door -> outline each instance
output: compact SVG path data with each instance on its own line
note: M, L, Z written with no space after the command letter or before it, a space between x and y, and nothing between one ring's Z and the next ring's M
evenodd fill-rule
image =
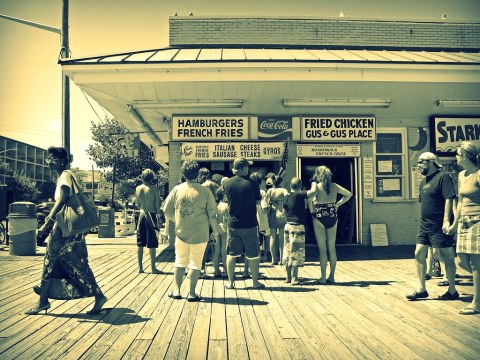
M310 188L311 180L317 166L325 165L332 171L333 176L331 180L352 192L353 196L347 203L342 205L338 210L338 220L336 244L350 244L357 243L357 227L356 216L357 212L356 195L356 169L355 158L333 158L323 157L319 158L299 158L300 172L300 176L305 187ZM307 216L306 237L306 243L316 244L313 228L311 216Z

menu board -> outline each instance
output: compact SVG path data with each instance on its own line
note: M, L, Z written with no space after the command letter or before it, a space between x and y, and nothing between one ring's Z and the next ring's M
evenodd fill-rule
M388 244L388 240L386 224L370 224L370 230L371 234L372 246L387 246Z

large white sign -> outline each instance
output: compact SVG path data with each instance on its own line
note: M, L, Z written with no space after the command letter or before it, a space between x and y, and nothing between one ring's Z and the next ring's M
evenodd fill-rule
M301 139L305 141L345 141L349 140L354 141L376 141L376 121L375 117L301 117Z
M462 141L470 141L480 147L480 118L447 118L437 117L433 119L435 152L454 152Z
M325 145L297 145L297 156L300 157L360 157L360 145L337 145L333 144Z
M233 116L229 115L221 116L211 116L185 115L183 116L173 116L172 121L172 140L197 140L208 141L231 140L249 140L249 127L248 116Z
M281 160L283 154L284 146L284 142L258 142L222 143L181 143L181 160L220 161L229 161L239 157L243 157L249 160Z

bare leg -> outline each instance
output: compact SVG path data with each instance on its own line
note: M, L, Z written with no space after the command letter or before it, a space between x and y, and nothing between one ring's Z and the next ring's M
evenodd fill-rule
M227 266L227 270L228 278L229 282L228 287L232 288L234 287L235 275L236 257L235 257L228 255L227 256L227 261L226 259Z
M466 254L460 253L462 254L457 254L458 257L457 264L459 267L470 273L474 273L473 272L472 268L470 264L470 259L468 254Z
M433 265L434 261L433 248L431 247L428 248L426 263L426 276L431 277L433 273Z
M284 240L285 234L284 235L284 230L283 228L279 228L278 231L278 239L279 257L279 262L282 263L283 261Z
M244 265L243 278L248 278L250 276L249 269L249 261L246 257L245 255L244 258Z
M177 267L174 268L175 285L175 289L174 293L175 295L180 294L180 291L182 283L184 279L185 273L185 268Z
M291 283L292 279L292 266L286 265L286 281L284 282L288 283Z
M221 247L222 263L223 269L225 274L227 274L227 264L226 245L226 234L222 236L221 237Z
M272 228L270 230L271 235L270 236L270 249L272 260L272 265L276 264L278 262L277 258L278 244L278 236L276 232L276 229Z
M416 292L422 292L426 291L425 281L426 267L426 258L429 246L425 245L417 244L415 251L415 259L417 278L418 282Z
M151 263L151 270L152 274L161 274L162 272L156 268L155 261L156 263L156 248L149 248L149 252Z
M255 288L261 287L265 286L258 281L259 277L259 273L260 257L258 257L254 259L248 259L249 268L252 275L252 281L253 279L252 286Z
M315 236L319 250L320 254L320 260L321 274L320 283L325 284L326 282L326 271L328 259L327 257L326 234L326 229L318 220L314 219L313 224Z
M139 246L137 248L137 257L138 261L139 273L143 273L144 272L143 267L143 247Z
M214 271L214 275L217 276L220 274L220 256L222 252L222 238L220 234L216 239L214 246L214 253L212 262L213 262Z
M327 280L328 281L334 284L335 280L335 274L337 259L335 243L336 241L337 224L336 223L333 227L326 229L327 240L328 258L328 259L330 263L330 273Z
M452 294L456 293L455 282L456 275L455 256L453 246L448 248L440 248L439 250L444 261L445 267L445 272L449 283L449 287L448 291Z
M292 284L297 284L299 283L298 272L298 266L292 266Z
M470 261L470 265L472 269L473 273L474 292L472 302L468 307L470 307L480 311L480 259L480 255L476 254L469 254Z
M195 291L198 280L200 275L200 271L199 270L189 269L189 277L190 281L189 294L190 297L195 297L196 295Z

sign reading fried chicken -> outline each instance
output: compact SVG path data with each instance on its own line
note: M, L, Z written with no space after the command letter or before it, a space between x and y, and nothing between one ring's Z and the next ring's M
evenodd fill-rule
M230 140L249 140L249 127L248 116L208 116L186 115L181 116L173 116L172 121L172 140L196 140L207 141Z
M376 136L375 117L319 117L301 117L301 123L302 127L301 132L302 137L300 138L304 141L376 141Z

